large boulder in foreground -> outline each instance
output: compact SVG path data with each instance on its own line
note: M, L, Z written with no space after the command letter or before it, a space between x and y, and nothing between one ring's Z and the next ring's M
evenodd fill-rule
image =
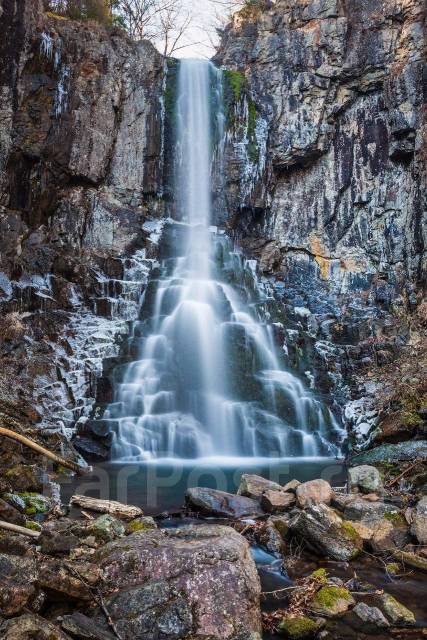
M241 518L241 517L262 515L263 511L257 501L240 495L236 495L213 489L198 487L187 489L186 496L186 502L192 510L199 511L206 515L230 518Z
M171 530L152 530L135 533L126 538L112 542L97 550L96 560L104 575L106 605L123 640L151 640L155 637L173 640L199 637L211 640L261 640L260 583L248 542L230 527L201 525ZM105 620L100 613L98 623L105 627Z
M340 561L348 561L357 557L363 546L362 538L350 523L339 517L333 509L323 504L308 505L305 510L296 514L289 524L290 531L313 551L322 556L326 556L332 559Z

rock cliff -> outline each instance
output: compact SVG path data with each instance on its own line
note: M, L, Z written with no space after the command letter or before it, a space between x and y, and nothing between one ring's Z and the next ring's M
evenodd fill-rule
M164 58L148 42L132 43L121 30L104 28L95 22L77 22L43 12L41 0L16 2L4 0L1 5L4 34L0 47L2 63L0 82L1 117L0 128L0 223L1 235L0 296L3 316L2 371L0 382L0 398L7 422L21 400L21 409L33 419L42 418L44 427L71 426L79 416L90 412L104 357L116 355L120 338L127 331L126 321L136 316L141 284L151 265L150 235L161 212L160 198L163 180L163 161L162 157Z
M418 0L355 1L327 0L257 2L237 13L224 32L216 61L225 66L228 89L226 160L228 225L242 246L258 258L264 274L275 277L276 296L284 303L289 320L307 329L306 349L313 353L298 366L313 369L317 384L350 396L348 384L362 367L359 389L353 389L353 396L376 393L379 387L365 382L383 375L369 370L420 353L420 342L425 363L425 335L412 314L419 307L426 281L425 154L426 126L423 105L422 78L425 50L423 3ZM367 427L358 406L357 417L365 426L364 442L374 424ZM417 373L414 387L421 381Z

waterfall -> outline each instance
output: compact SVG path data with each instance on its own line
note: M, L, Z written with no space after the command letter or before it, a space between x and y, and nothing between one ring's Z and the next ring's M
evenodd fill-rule
M296 456L323 457L337 454L340 428L331 411L288 370L276 352L271 328L263 311L266 297L257 280L253 262L245 260L223 233L211 226L211 173L212 159L222 141L214 140L223 127L223 115L214 111L212 95L221 96L221 74L208 61L184 60L180 62L176 119L175 218L165 221L161 245L161 267L152 276L145 291L139 320L134 322L128 348L129 362L114 369L115 400L107 407L103 417L114 434L113 459L123 461L258 458L280 458Z

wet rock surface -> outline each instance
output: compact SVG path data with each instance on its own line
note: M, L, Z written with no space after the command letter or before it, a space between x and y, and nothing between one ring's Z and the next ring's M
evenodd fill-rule
M103 547L97 554L96 558L104 574L104 585L113 587L118 592L107 600L119 628L126 637L149 638L153 628L157 628L167 637L190 637L194 635L204 635L214 638L234 639L246 637L260 638L259 581L247 542L230 528L218 526L198 526L169 531L154 530L130 535L124 542L117 541ZM127 572L123 574L123 566L127 566Z

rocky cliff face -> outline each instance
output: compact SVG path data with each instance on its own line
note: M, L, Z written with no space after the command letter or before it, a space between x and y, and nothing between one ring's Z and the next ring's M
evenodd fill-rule
M90 411L96 391L96 381L102 369L102 359L117 354L119 338L127 332L126 320L135 318L144 278L150 269L153 252L150 236L161 213L160 198L163 180L162 138L163 134L163 59L149 42L133 43L120 31L105 29L95 23L80 23L43 13L41 1L3 1L1 5L4 34L0 48L2 63L0 82L1 117L0 128L0 221L1 237L0 293L3 333L0 396L6 423L12 414L22 410L33 419L41 416L45 427L71 426L77 417Z
M225 66L229 93L226 153L227 197L230 216L228 223L242 246L259 258L263 273L275 276L276 295L285 305L289 320L307 329L306 345L318 384L340 391L344 398L352 395L347 385L361 368L362 376L354 397L379 389L366 381L380 375L375 367L418 354L425 335L411 315L421 301L426 274L424 189L426 125L423 112L422 75L425 48L423 3L418 0L357 1L328 0L278 0L243 9L224 33L217 61ZM369 425L358 404L355 420L365 424L361 444L371 437L378 418L372 405ZM414 387L423 379L415 376ZM347 412L354 418L354 407Z

